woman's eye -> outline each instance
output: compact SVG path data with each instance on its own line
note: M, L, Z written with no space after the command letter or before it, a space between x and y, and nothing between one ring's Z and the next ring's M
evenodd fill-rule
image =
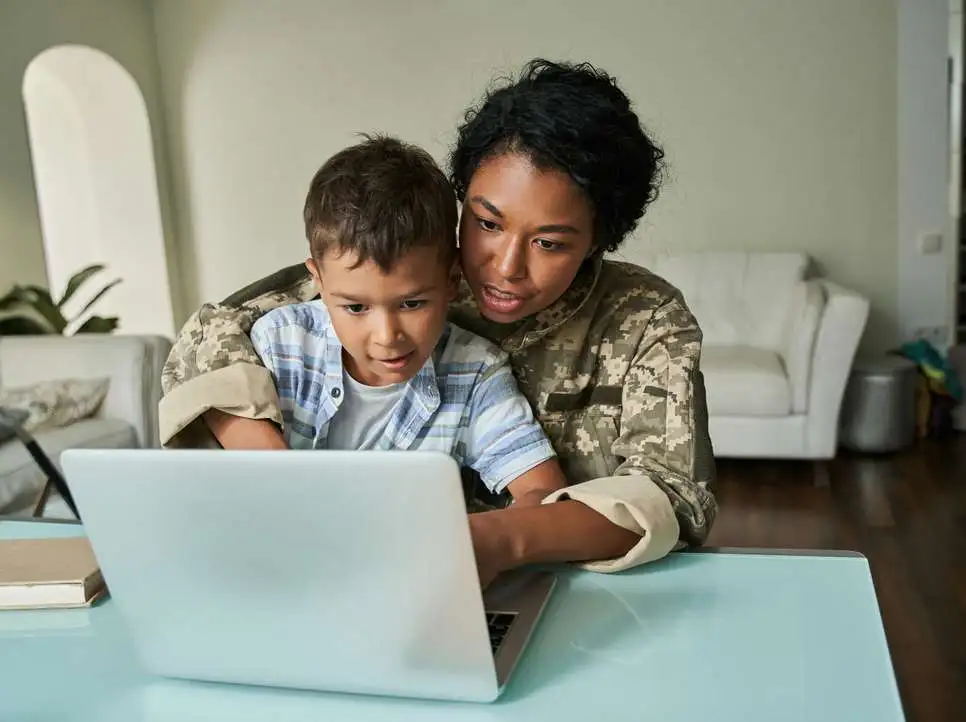
M557 250L561 247L561 244L545 239L536 239L536 243L538 244L541 249L550 251Z
M402 307L407 310L414 310L422 307L426 304L426 300L407 300L402 303Z
M499 229L499 225L493 221L477 216L476 218L478 223L482 229L488 232L492 232Z
M349 313L353 315L357 315L363 313L366 307L362 304L347 304L342 307Z

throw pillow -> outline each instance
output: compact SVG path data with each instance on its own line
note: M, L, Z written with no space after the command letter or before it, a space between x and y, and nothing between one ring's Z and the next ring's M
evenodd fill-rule
M0 444L1 444L15 437L17 429L20 428L29 416L28 412L18 409L0 407Z
M0 392L0 406L28 413L22 427L27 431L33 432L39 429L61 427L92 416L100 406L108 392L110 380L106 377L96 379L65 379L45 381L25 387L7 389Z

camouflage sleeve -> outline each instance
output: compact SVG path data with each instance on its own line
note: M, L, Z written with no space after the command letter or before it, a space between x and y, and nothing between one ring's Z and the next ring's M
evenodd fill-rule
M159 425L162 444L166 446L192 446L210 444L210 440L196 422L205 411L214 408L239 416L281 420L272 376L265 368L249 336L253 323L268 311L279 306L312 300L317 294L312 280L303 266L292 266L269 276L237 292L220 303L205 304L189 318L180 332L162 369L162 399L159 406Z
M698 546L707 539L718 507L712 490L715 478L715 468L708 426L708 418L703 376L699 369L702 336L699 326L688 308L679 299L672 299L655 313L638 347L637 353L624 381L620 435L611 450L624 462L616 470L617 475L647 475L667 496L679 525L680 540L689 545Z
M715 473L703 380L699 367L702 336L696 321L682 300L673 297L653 314L641 336L623 384L619 433L610 450L622 461L612 475L575 484L546 498L545 504L565 497L583 502L622 527L641 533L642 541L620 559L598 561L580 565L592 571L613 572L661 558L676 547L701 545L707 538L718 507L712 491Z

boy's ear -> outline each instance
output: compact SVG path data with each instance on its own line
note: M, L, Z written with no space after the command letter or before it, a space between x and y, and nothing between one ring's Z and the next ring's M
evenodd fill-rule
M312 276L320 292L321 292L323 286L321 273L315 260L311 256L304 262L307 269Z
M461 276L461 268L458 260L454 260L449 273L447 288L447 296L448 302L452 302L457 297Z

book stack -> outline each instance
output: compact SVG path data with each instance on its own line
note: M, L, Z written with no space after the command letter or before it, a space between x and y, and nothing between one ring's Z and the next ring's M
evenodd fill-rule
M89 607L106 592L106 584L87 537L66 538L0 540L0 610L23 609L46 609L80 607Z

